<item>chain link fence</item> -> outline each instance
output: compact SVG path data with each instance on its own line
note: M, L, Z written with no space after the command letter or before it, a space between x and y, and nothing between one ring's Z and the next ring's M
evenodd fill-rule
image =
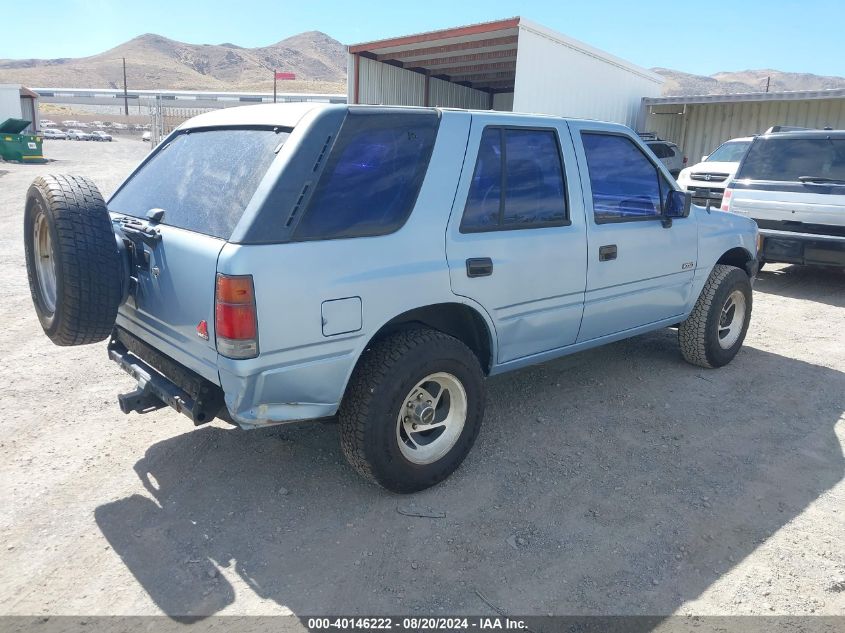
M215 108L191 108L168 106L164 104L162 98L157 98L155 105L150 108L150 139L152 147L155 147L158 143L183 122L200 114L213 110Z

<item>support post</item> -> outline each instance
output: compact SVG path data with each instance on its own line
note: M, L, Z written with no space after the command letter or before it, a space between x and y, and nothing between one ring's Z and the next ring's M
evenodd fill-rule
M126 70L126 62L125 58L126 57L122 58L123 68L123 86L124 96L125 116L129 116L128 101L127 87Z

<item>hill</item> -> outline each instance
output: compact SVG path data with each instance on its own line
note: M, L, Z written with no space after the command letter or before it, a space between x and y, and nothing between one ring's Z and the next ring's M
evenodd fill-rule
M312 31L299 34L265 47L244 48L228 43L214 45L185 43L154 34L142 35L100 54L82 58L0 60L0 83L21 83L31 86L70 87L105 87L118 88L122 86L122 57L127 60L127 83L130 89L241 90L272 91L272 69L296 73L297 80L280 82L284 91L345 92L346 52L341 43L322 32Z
M697 75L664 68L653 68L652 70L666 78L663 88L663 95L668 96L717 94L732 94L765 91L768 78L770 91L819 90L837 88L845 88L845 77L822 76L808 73L789 73L771 69L749 70L733 72L721 72L708 76Z
M268 46L247 49L231 43L213 44L189 44L154 34L142 35L100 54L79 58L0 60L0 83L20 83L31 86L68 87L122 87L122 58L126 58L129 89L167 89L241 91L272 91L272 69L295 73L298 80L281 82L280 90L291 92L346 92L346 48L338 41L319 31L310 31L287 38ZM813 90L845 87L845 78L815 75L808 73L789 73L771 69L720 72L709 76L697 75L666 68L652 68L667 80L663 88L663 95L730 94L764 91L768 77L771 91Z

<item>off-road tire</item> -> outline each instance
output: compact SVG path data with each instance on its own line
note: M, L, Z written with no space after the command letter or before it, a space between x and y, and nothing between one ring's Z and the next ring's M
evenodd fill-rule
M45 333L56 344L62 346L81 345L105 340L112 331L121 299L124 268L120 260L114 231L102 195L91 181L80 176L50 175L36 178L27 193L24 217L24 231L25 253L30 290L38 318ZM55 274L55 308L51 309L40 288L36 268L35 224L40 214L44 214L51 241Z
M726 265L716 265L707 280L688 319L680 324L678 330L679 343L683 356L687 362L701 367L712 368L724 366L732 360L741 348L749 326L752 309L752 293L750 281L746 273L738 268ZM745 296L746 313L740 336L730 348L723 350L718 339L719 322L722 307L730 294L738 288Z
M365 478L393 492L411 493L433 486L446 478L461 464L475 441L483 418L484 400L484 378L478 359L470 349L457 339L435 330L420 327L398 331L372 343L362 355L354 371L338 414L341 445L345 457L357 472ZM429 464L415 464L402 455L396 433L397 418L406 396L418 382L434 372L448 372L458 379L466 392L467 412L463 430L452 448L441 459Z

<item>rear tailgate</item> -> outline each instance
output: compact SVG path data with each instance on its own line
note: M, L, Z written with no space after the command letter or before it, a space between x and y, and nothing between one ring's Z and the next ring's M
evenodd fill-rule
M745 215L765 224L770 222L791 224L792 228L787 230L799 230L798 224L845 227L845 187L838 187L842 193L831 191L833 187L824 187L826 193L815 193L813 189L820 189L817 185L798 185L799 191L783 191L784 187L776 186L770 189L763 189L765 183L755 183L756 187L752 189L737 188L733 191L731 211Z
M215 384L219 384L214 328L214 301L218 256L244 212L288 132L280 128L232 128L196 129L178 133L162 144L123 185L109 201L108 207L118 228L129 240L133 263L131 273L136 281L130 297L119 311L117 324L163 353Z
M116 324L129 331L181 364L189 368L215 384L219 383L214 333L214 300L217 259L225 240L159 224L160 240L153 246L141 245L145 252L141 259L148 261L147 266L137 266L134 274L137 284L135 291L119 310ZM203 329L200 322L204 322L207 339L199 334Z

